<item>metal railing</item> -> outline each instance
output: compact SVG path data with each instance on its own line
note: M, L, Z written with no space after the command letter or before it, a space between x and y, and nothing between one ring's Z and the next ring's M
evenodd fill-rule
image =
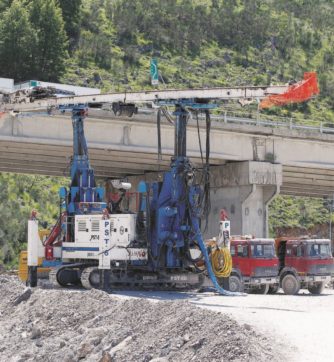
M287 118L276 116L271 116L259 114L255 114L255 119L253 114L249 114L248 117L246 115L231 111L226 111L219 115L212 115L211 118L216 121L226 123L241 124L259 126L269 127L276 128L283 128L293 130L300 130L313 131L317 132L322 133L334 134L334 123L328 122L321 122L308 119L303 120L299 120L292 118Z

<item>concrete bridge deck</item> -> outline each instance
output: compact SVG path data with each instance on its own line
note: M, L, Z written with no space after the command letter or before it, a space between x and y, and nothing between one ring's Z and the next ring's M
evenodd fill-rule
M325 196L332 195L334 191L334 135L304 130L291 130L287 128L272 128L261 125L233 124L213 121L211 135L211 157L210 161L212 165L221 165L231 161L266 161L283 164L283 182L280 193L292 195L315 196ZM110 111L92 110L85 122L85 128L91 161L97 176L105 178L135 175L167 169L173 152L174 128L164 120L162 124L162 161L157 160L157 139L156 120L154 115L137 115L132 118L124 117L115 117ZM27 117L5 114L0 119L0 171L7 172L28 173L59 176L67 175L72 151L72 125L69 115L50 116L38 114ZM188 127L188 155L195 164L200 167L201 161L196 122L191 120ZM201 127L200 131L203 150L205 143L205 130Z

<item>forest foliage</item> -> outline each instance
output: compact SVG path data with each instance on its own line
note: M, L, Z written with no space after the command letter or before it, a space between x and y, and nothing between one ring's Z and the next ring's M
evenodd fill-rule
M18 251L26 249L27 235L27 222L33 209L37 211L41 226L47 227L51 227L57 219L59 215L59 199L58 194L59 186L68 186L68 180L64 178L26 175L15 175L8 173L0 173L0 203L1 207L0 212L0 262L11 266L16 264L18 260Z
M84 85L96 85L106 91L150 88L149 63L152 56L158 58L161 76L166 87L227 86L251 84L255 85L285 82L302 79L304 71L318 71L321 94L316 101L274 110L275 113L300 119L308 117L327 122L334 122L333 108L334 104L334 3L330 0L131 0L0 0L0 67L2 75L21 80L37 78L41 80L56 80Z
M152 57L158 58L161 81L159 87L172 88L247 85L265 85L288 82L301 79L305 71L317 71L321 93L315 100L265 112L301 120L310 118L327 123L334 123L334 4L332 0L0 0L0 77L8 77L20 81L34 79L100 87L104 91L151 89L149 74L149 62ZM57 214L57 188L64 180L34 176L0 174L0 195L2 207L0 221L0 261L13 262L18 251L26 241L26 221L32 208L36 208L50 224ZM329 215L321 200L286 198L278 197L271 206L271 231L282 226L309 228L318 223L327 223Z

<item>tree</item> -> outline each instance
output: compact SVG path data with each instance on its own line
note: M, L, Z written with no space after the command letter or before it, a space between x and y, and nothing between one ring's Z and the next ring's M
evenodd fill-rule
M0 67L1 75L5 77L14 78L17 80L24 80L29 77L31 66L32 68L32 54L36 39L36 35L30 24L28 11L20 0L15 0L9 8L0 15Z
M10 7L13 1L14 0L0 0L0 13L4 11Z
M17 175L6 173L0 173L0 202L1 206L0 211L0 263L11 265L17 263L19 251L26 249L27 235L27 221L33 208L38 211L38 217L41 223L46 222L50 228L59 216L59 200L58 191L60 186L67 186L68 180L64 178L60 178L26 175Z
M62 12L63 19L65 23L65 29L70 42L70 49L72 49L76 44L79 37L80 32L81 10L82 0L59 0L59 4L61 8Z
M61 9L55 0L43 1L45 0L35 0L30 3L30 20L36 35L36 41L33 56L33 64L32 73L34 77L45 81L50 80L57 80L64 71L65 69L65 61L67 57L67 47L68 43L63 21Z
M111 67L112 61L120 57L117 53L118 49L115 45L116 30L115 30L109 14L103 0L95 1L89 4L83 9L82 24L85 29L80 34L76 55L79 60L79 64L87 66L90 61L100 67L109 70Z
M317 225L325 225L328 221L329 216L323 201L322 199L302 197L279 196L274 199L269 208L270 214L269 221L272 235L274 235L285 230L294 229L304 229L306 232Z

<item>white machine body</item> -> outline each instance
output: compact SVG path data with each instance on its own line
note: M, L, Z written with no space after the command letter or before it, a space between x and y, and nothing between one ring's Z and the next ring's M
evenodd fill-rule
M102 219L103 215L75 215L74 232L74 242L62 242L62 259L98 259L99 250L100 244L99 242L100 238L100 222Z
M136 214L111 214L107 220L109 221L108 225L103 224L103 215L75 215L75 235L74 242L63 242L62 247L62 259L90 259L99 260L99 267L102 269L107 267L112 261L135 260L148 260L148 253L146 248L129 248L129 245L135 240L136 234ZM107 242L103 239L106 233L106 227L110 232ZM102 251L104 253L108 250L107 255L101 256Z
M111 247L127 247L131 242L135 240L136 224L136 214L115 214L110 216L111 225L110 223L111 231Z

